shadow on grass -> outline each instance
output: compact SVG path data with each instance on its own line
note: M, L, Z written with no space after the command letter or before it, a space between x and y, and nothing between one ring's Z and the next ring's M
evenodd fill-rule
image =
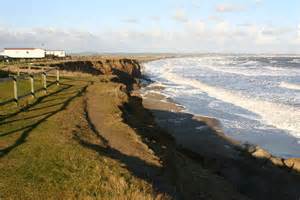
M11 145L3 149L0 149L0 158L5 156L6 155L11 151L17 147L25 143L27 139L31 132L43 122L52 116L63 110L69 105L71 101L77 97L81 96L86 90L88 86L89 85L86 85L79 91L72 96L61 103L62 106L58 108L51 112L41 114L40 116L44 116L43 117L32 124L26 126L19 129L4 133L1 133L1 137L19 132L19 131L23 131L20 135L20 137ZM11 114L3 119L2 120L15 116L24 111L29 112L28 109L40 103L46 98L54 95L64 91L72 87L71 85L66 86L68 87L61 88L61 89L46 96L44 96L40 98L34 103L27 107L15 113Z
M89 117L87 110L87 106L85 103L85 116L88 123L89 127L95 135L101 142L100 143L96 143L87 139L78 132L74 132L74 139L81 145L86 148L94 151L100 156L110 158L118 161L122 163L122 167L126 168L130 172L136 177L146 181L152 185L155 193L158 192L161 194L167 194L175 199L178 199L179 195L174 187L173 183L169 182L166 184L166 178L165 173L163 168L149 163L142 159L138 157L126 155L118 150L111 147L108 142L106 138L104 138L101 134L96 128Z
M0 70L0 78L5 78L9 77L9 73L6 71Z
M147 181L147 182L152 183L153 181L153 176L159 176L161 171L159 167L152 165L137 157L131 156L126 155L119 151L108 146L109 145L104 145L94 144L81 138L77 135L73 137L84 147L93 150L99 154L101 156L107 157L118 161L124 164L125 164L125 168L129 170L133 175L137 177Z
M53 96L62 92L71 88L72 86L73 85L69 85L63 84L63 87L54 92L48 94L44 96L38 98L37 100L30 104L26 106L21 108L17 111L16 112L4 115L1 116L0 121L0 122L6 120L15 116L22 112L26 111L35 106L43 102L43 100L51 96Z

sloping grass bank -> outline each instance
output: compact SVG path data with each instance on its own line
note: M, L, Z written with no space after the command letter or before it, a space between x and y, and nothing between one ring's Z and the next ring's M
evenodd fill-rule
M105 88L116 87L111 85L113 83L101 83L98 78L92 77L79 79L74 77L69 79L63 79L60 87L55 86L50 89L48 94L35 102L27 105L26 109L19 110L18 108L13 106L1 107L0 130L0 199L113 199L155 199L166 198L155 193L151 185L147 182L135 176L119 161L98 153L79 144L75 136L80 135L81 138L101 144L101 142L90 126L86 117L84 99L86 90L92 83L97 84L105 84Z

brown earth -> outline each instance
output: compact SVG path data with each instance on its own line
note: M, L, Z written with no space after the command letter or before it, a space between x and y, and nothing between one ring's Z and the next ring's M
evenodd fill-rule
M150 113L144 109L139 98L128 96L120 84L116 84L114 88L105 88L105 85L99 85L95 84L87 89L87 112L91 123L106 145L104 148L82 142L83 145L98 151L105 151L110 152L110 156L115 159L120 160L124 163L124 166L136 176L152 183L155 190L161 193L166 193L174 199L248 199L240 194L225 180L221 177L212 173L193 160L176 150L174 140L155 124L154 120Z

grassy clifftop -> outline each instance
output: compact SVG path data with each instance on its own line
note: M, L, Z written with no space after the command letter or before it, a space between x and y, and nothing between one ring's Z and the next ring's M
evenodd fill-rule
M128 90L136 84L136 79L141 74L134 71L139 69L139 65L132 61L125 61L112 60L108 62L101 60L102 66L99 61L91 61L88 66L86 61L76 61L53 64L64 70L60 87L54 85L50 87L47 95L40 95L38 99L34 101L27 99L23 100L22 107L17 107L13 104L1 106L0 121L0 172L0 199L7 199L134 199L138 200L147 199L188 199L208 196L212 199L228 199L232 197L243 199L231 186L220 178L203 169L197 164L193 166L194 162L186 160L183 156L177 153L171 138L164 138L163 133L155 124L150 113L145 112L140 101L128 95ZM196 175L210 178L204 181L188 178ZM210 188L208 183L212 181L218 186ZM90 70L91 68L97 71L96 77Z
M93 142L97 142L98 140L86 117L85 104L85 92L92 82L95 84L104 85L105 91L114 90L116 86L114 83L103 83L96 77L75 78L63 79L61 87L52 87L47 96L41 97L38 101L28 105L26 109L20 110L17 108L6 110L2 107L1 112L6 114L1 116L0 121L0 199L7 199L121 199L152 199L159 198L152 188L151 184L141 179L134 176L130 171L123 167L123 163L104 154L100 155L96 152L81 145L79 143L75 136L80 137Z
M18 108L14 103L1 106L0 115L0 199L168 199L167 195L156 192L151 183L137 176L124 166L124 162L112 156L113 152L108 152L103 148L101 153L81 144L80 140L88 141L99 145L103 145L89 121L86 106L86 90L93 85L98 85L102 91L107 102L113 101L108 95L120 87L120 78L113 73L101 72L97 76L87 75L91 72L85 70L93 65L93 69L97 71L101 69L94 67L95 63L90 66L85 62L68 62L70 63L58 64L68 76L61 79L61 86L52 85L46 95L39 95L37 100L24 99ZM1 89L0 99L6 95L11 88L4 85ZM133 75L125 70L130 69L129 64L124 64L120 70L124 74ZM110 107L106 104L108 114L119 113L118 109ZM26 88L28 82L19 82L20 86ZM69 75L73 70L78 74ZM76 66L75 70L72 66Z

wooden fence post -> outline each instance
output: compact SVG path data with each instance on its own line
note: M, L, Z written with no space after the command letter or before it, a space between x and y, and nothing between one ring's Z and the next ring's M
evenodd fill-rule
M60 73L58 67L56 70L56 83L58 87L60 83L59 84L60 78Z
M30 81L31 89L31 94L34 99L35 95L34 84L34 78L33 74L30 74L30 79L29 77Z
M47 76L46 72L43 72L42 74L43 88L45 92L46 94L47 92Z
M14 96L14 100L18 105L18 97L17 84L17 80L16 76L13 76L13 82Z

